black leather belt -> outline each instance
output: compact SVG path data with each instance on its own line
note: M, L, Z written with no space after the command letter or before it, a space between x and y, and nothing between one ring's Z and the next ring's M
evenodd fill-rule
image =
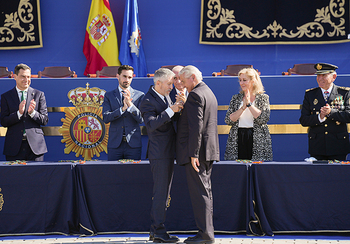
M122 140L122 141L127 142L126 136L123 135Z

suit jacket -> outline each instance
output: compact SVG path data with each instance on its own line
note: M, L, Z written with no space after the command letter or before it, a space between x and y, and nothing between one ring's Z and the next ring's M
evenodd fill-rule
M169 96L171 99L172 103L175 103L176 101L176 97L177 91L175 87L173 87L173 88L169 94Z
M48 123L48 115L46 101L44 93L38 90L28 87L26 103L24 114L18 120L17 112L19 108L20 100L16 88L14 88L1 95L1 122L2 126L7 127L7 131L5 139L4 150L3 154L11 156L14 156L18 154L22 142L23 132L25 128L28 143L34 154L39 155L47 152L47 148L44 137L43 131L41 127ZM37 103L35 108L36 112L32 119L28 113L29 104L32 99Z
M217 126L217 113L218 105L216 97L208 86L204 82L200 82L189 94L181 115L177 123L176 159L178 164L183 165L191 162L191 157L195 157L199 158L199 161L219 161L219 144Z
M139 110L139 106L144 96L143 92L136 90L130 87L130 91L133 105L130 109L130 111L126 110L122 115L120 109L123 105L120 94L119 88L108 92L105 95L103 105L103 119L105 123L110 123L108 143L108 148L118 148L121 143L124 131L125 129L125 134L128 145L133 148L142 146L140 125L143 121L141 114Z
M175 115L171 119L165 111L167 109L167 105L165 103L154 91L151 87L145 96L140 106L140 108L146 127L149 140L148 142L147 153L146 157L150 159L165 159L174 158L175 150L175 141L176 137L173 122Z
M350 121L349 88L334 85L328 99L328 104L332 107L331 112L328 117L324 122L320 123L318 116L321 107L326 105L321 88L317 87L306 91L305 94L301 112L301 116L299 120L302 126L308 126L309 149L309 153L313 155L333 155L348 154L350 151L349 135L347 129L347 125Z

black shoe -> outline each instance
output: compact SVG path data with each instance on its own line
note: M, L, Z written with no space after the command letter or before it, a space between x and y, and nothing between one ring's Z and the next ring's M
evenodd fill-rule
M153 242L158 243L175 243L179 241L179 238L176 236L172 236L167 233L163 233L165 234L154 234L153 238Z
M153 241L154 239L154 233L150 233L149 236L149 240L147 241Z
M184 243L191 244L212 244L216 241L214 239L212 240L206 240L199 238L201 237L195 236L193 237L188 237L184 242Z

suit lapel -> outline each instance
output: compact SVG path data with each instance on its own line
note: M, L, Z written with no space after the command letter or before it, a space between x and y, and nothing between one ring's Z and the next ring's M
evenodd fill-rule
M324 95L320 87L317 88L318 90L316 94L316 97L314 101L315 104L315 100L317 100L319 104L323 106L326 105L326 101L325 100Z
M153 86L151 86L150 91L155 100L163 107L166 109L167 107L165 103L153 89Z
M18 93L16 89L16 88L17 87L13 88L11 95L11 99L15 102L12 104L15 104L18 109L20 102L20 101Z
M118 88L114 90L114 94L113 94L117 101L118 101L119 105L122 105L121 98L121 94L119 90L119 86Z
M30 104L30 102L34 97L34 91L30 86L27 91L27 96L26 101L25 112L27 112Z
M169 95L169 96L173 104L174 104L176 100L176 96L177 92L175 87L174 86L172 90Z
M336 85L333 85L332 91L331 92L328 98L328 104L329 104L336 98L337 94L338 94Z
M129 89L130 93L130 97L133 99L135 95L135 91L134 90L130 85Z

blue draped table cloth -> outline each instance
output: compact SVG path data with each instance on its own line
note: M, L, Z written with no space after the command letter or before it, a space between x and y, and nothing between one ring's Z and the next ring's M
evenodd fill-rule
M37 234L94 234L131 232L136 233L148 233L150 224L150 213L153 183L149 161L142 161L138 164L102 161L91 161L83 164L48 162L39 163L29 162L25 165L10 165L5 162L0 162L0 235ZM257 164L224 161L214 164L212 174L212 186L214 202L214 226L217 233L243 233L261 235L272 235L279 232L350 232L350 224L347 220L350 215L349 203L350 199L350 167L346 165L312 164L304 162L277 162ZM196 227L187 186L185 171L183 167L176 165L167 215L166 225L168 230L174 232L195 232Z

